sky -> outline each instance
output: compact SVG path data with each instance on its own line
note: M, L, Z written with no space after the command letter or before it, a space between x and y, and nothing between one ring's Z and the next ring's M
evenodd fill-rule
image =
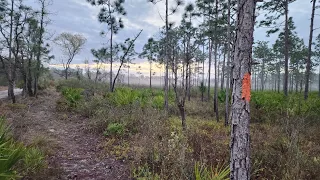
M99 23L97 17L100 10L99 6L93 6L85 0L52 0L52 4L48 8L50 13L49 17L51 21L47 28L50 32L46 35L53 38L63 32L77 33L81 34L87 38L87 42L80 54L75 57L73 64L82 64L85 59L92 60L93 58L90 51L93 48L97 49L105 46L109 39L100 35L100 32L107 29L106 25ZM122 42L127 38L132 38L142 29L144 30L136 42L136 51L141 52L143 46L147 41L148 38L156 36L159 32L159 29L164 26L164 22L160 16L164 17L165 9L164 3L161 2L155 5L144 0L125 0L125 9L127 13L123 18L125 28L118 33L115 38L115 42ZM289 15L292 16L296 26L297 27L296 32L307 44L309 36L309 32L311 9L311 5L310 0L297 0L297 1L289 5ZM277 33L266 38L266 28L255 28L254 37L255 41L261 40L268 41L270 45L274 42L277 37ZM180 23L183 7L180 7L177 13L169 17L170 22ZM62 57L58 47L53 45L52 51L56 58L50 64L57 64ZM315 19L315 28L320 27L320 12L319 12ZM136 59L134 62L142 64L146 64L146 60L142 59ZM37 8L36 0L29 0L29 4ZM263 19L263 15L261 11L257 20ZM314 32L314 37L320 33L319 29ZM189 2L194 2L194 0L185 0L185 5Z

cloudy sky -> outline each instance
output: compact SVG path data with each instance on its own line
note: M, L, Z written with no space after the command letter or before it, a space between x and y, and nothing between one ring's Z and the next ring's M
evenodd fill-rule
M108 42L108 38L100 36L100 32L107 29L105 25L99 23L97 17L100 7L92 6L84 0L53 0L52 5L49 6L50 16L51 22L48 26L51 35L56 36L60 33L63 32L79 33L84 35L88 41L81 54L76 57L73 63L78 64L82 63L86 59L92 60L93 58L90 52L90 48L99 48L103 46ZM159 32L159 28L165 24L159 15L164 15L165 7L163 3L159 3L156 5L147 2L147 0L126 0L125 7L128 15L123 18L125 27L120 33L116 35L115 41L120 42L129 37L132 37L142 29L144 30L136 43L136 51L140 52L147 39L155 35ZM290 16L292 16L297 27L296 31L300 37L304 38L305 42L308 40L311 6L310 0L298 0L289 6ZM267 28L255 28L255 40L261 40L270 41L270 44L274 42L278 35L273 35L267 38L265 32ZM183 10L183 6L176 14L170 17L170 21L179 22ZM57 62L61 56L57 47L53 47L53 52L56 57L56 61L51 63L57 63ZM320 16L318 15L315 21L315 28L320 27ZM35 8L37 7L33 2L37 0L29 0ZM194 2L194 0L186 0L185 3ZM258 18L258 20L264 18L262 13ZM320 31L316 30L314 36L318 35ZM142 62L145 60L137 59L136 62Z

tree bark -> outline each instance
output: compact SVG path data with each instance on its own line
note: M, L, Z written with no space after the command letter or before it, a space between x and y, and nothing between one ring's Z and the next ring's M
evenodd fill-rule
M290 0L286 0L285 3L285 53L284 51L285 59L285 70L284 81L284 85L283 89L285 97L286 96L288 96L288 80L289 70L288 72L289 67L288 63L289 57L289 39L288 18L288 1Z
M212 40L209 39L209 62L208 77L208 83L207 98L209 102L210 100L210 90L211 80L210 82L211 78L211 71L212 55Z
M168 101L168 78L169 72L168 70L169 66L168 68L169 63L168 48L168 41L169 39L168 34L169 36L168 32L169 30L168 13L169 8L168 5L168 0L166 0L166 16L165 20L166 26L165 24L166 28L166 36L165 53L166 62L165 73L165 100L164 104L166 112L168 112L169 108Z
M152 89L152 63L150 60L149 64L150 62L150 69L149 67L150 72L148 73L150 73L149 84L149 88Z
M230 30L231 22L230 24L231 14L231 0L228 0L228 18L227 35L227 45L226 50L228 54L227 55L227 74L226 91L226 95L225 112L225 126L228 126L229 122L229 88L231 75L229 70L230 68L230 49L231 37Z
M8 86L8 93L9 97L12 101L12 103L16 103L16 100L14 92L14 81L12 80L10 80Z
M214 111L216 116L216 120L218 123L219 119L218 102L218 78L217 74L218 70L217 62L218 46L218 36L216 33L215 38L215 46L214 55L215 60L214 64L215 68L215 77L214 94ZM216 0L216 7L215 5L216 17L215 30L217 33L217 29L218 23L217 24L218 17L218 0Z
M65 78L67 81L68 77L68 66L65 70Z
M31 67L31 63L32 55L29 59L28 57L28 66L27 81L27 88L28 94L30 97L34 95L33 93L32 86L32 78Z
M280 93L280 89L281 79L281 74L280 69L281 71L280 64L280 59L277 66L278 68L278 79L277 77L278 81L278 88L277 86L278 90L278 93Z
M191 63L189 66L188 72L189 71L188 75L189 73L188 77L189 75L188 84L188 92L187 90L188 96L188 101L192 100L191 99L191 75L192 71L191 70Z
M110 31L110 75L109 80L110 92L113 92L113 86L112 88L113 84L113 25L111 22ZM109 3L108 2L109 14L110 18L111 16L111 6L110 8L111 4Z
M38 47L37 52L37 56L36 71L34 81L34 94L37 98L38 90L38 83L40 75L41 57L41 47L43 39L43 35L44 31L43 28L44 24L45 8L45 0L39 2L41 2L41 14L40 27L40 31L39 40L37 45Z
M308 55L306 69L305 85L304 98L306 101L308 98L309 88L310 72L311 68L311 64L312 46L313 34L314 28L313 30L314 23L314 19L316 4L316 0L313 0L312 11L311 16L310 31L309 40L308 51Z
M265 85L264 79L265 77L265 70L264 72L265 66L265 61L263 58L262 62L261 75L261 91L264 91Z
M224 50L223 59L222 69L221 80L221 90L224 90L224 86L225 74L225 67L226 57L226 53Z
M204 67L205 69L204 63L205 65L205 59L203 59L202 66L202 85L204 88L205 84L204 80L205 74L205 72ZM201 96L201 100L203 103L204 99L204 92L202 89ZM205 54L205 45L203 41L203 51L202 49L203 53L203 57Z
M178 105L179 109L181 118L182 126L182 127L185 132L186 128L186 121L185 110L184 105L180 104Z
M9 61L7 70L8 72L8 95L9 99L11 99L14 104L15 102L14 85L14 81L13 77L15 66L12 62L12 48L13 30L13 20L14 4L14 0L11 0L10 20L10 27L9 44Z
M237 31L235 46L233 73L232 113L231 138L230 149L231 147L230 180L250 180L250 133L249 129L250 119L250 106L251 70L252 54L253 36L255 17L255 9L256 1L250 0L238 0L237 5L238 9L237 12Z

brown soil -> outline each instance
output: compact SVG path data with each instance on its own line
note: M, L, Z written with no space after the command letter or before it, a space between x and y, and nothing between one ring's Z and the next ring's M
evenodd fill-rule
M0 91L4 91L7 90L7 86L0 86Z
M128 165L124 162L116 160L112 157L108 157L99 146L104 139L101 135L94 134L87 132L89 120L71 112L60 112L56 110L56 101L60 95L52 89L40 95L38 99L33 98L23 99L19 99L19 103L24 104L19 106L6 106L6 102L0 102L0 108L3 109L2 114L6 115L8 120L13 124L14 133L15 137L27 144L33 143L37 138L42 137L42 141L47 142L44 148L49 149L48 158L48 171L41 177L31 177L30 179L55 179L100 180L130 179L130 175Z

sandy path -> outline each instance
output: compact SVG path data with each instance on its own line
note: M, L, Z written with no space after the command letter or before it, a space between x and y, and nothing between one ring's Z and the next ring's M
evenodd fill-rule
M23 120L15 115L15 117L11 117L15 128L15 134L19 134L20 139L26 142L40 134L49 139L53 139L57 146L57 150L55 150L53 154L48 157L49 167L54 173L51 172L45 179L63 179L86 180L114 180L119 179L124 180L129 179L129 173L128 166L121 161L118 161L111 157L105 157L106 154L100 145L103 140L103 136L87 132L89 120L82 117L76 114L68 112L62 112L56 111L56 100L59 96L59 94L53 91L49 91L46 95L39 95L39 99L32 98L27 101L27 109L23 116Z

